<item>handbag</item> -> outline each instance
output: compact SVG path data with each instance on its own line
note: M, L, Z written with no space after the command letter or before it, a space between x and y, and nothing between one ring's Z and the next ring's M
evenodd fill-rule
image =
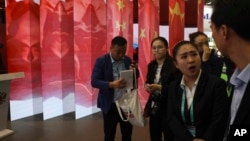
M117 100L115 101L116 105L119 115L123 121L127 121L131 123L131 124L136 126L143 127L146 125L146 120L143 116L143 113L140 101L138 94L138 90L136 82L136 78L135 78L134 79L135 83L135 87L137 88L130 90L132 89L127 89L125 93ZM134 78L135 77L135 71L134 72ZM124 115L126 116L123 116Z
M157 94L152 93L154 94L150 94L150 95L147 102L145 107L144 110L144 117L155 116L159 114L160 108L160 94L155 93Z

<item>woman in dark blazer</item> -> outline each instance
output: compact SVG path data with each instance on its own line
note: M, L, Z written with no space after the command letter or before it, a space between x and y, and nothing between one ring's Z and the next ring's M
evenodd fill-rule
M167 119L168 139L171 141L222 141L225 131L227 123L228 107L228 99L226 89L226 82L219 78L210 74L207 74L201 70L201 59L198 51L196 46L192 43L188 41L183 41L174 46L173 53L173 58L175 66L182 72L183 76L179 79L171 83L168 90L169 97L168 98Z
M169 56L168 51L168 43L166 39L162 37L157 37L152 40L151 45L152 52L155 58L155 59L151 61L148 65L148 70L145 85L145 89L150 95L146 104L145 116L149 116L150 118L149 122L150 124L150 135L151 141L162 141L163 126L162 125L162 116L164 112L162 107L166 102L166 92L162 93L170 83L172 81L175 79L175 68L171 57Z

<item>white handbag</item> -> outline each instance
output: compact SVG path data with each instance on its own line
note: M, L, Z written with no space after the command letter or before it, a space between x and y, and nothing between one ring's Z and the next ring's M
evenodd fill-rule
M137 88L130 90L132 89L127 89L125 93L117 100L115 101L117 109L122 120L124 121L128 121L133 125L143 127L146 125L146 120L144 116L143 117L143 112L138 94L138 90L136 82L135 72L134 70L134 75L135 87ZM123 115L122 113L123 111ZM123 116L124 115L126 116Z

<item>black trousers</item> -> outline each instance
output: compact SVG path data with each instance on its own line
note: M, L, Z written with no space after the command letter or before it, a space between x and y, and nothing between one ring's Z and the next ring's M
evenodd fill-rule
M103 111L104 127L104 135L105 133L104 141L114 141L115 136L116 132L116 128L118 123L120 123L120 128L122 136L122 141L131 141L132 132L132 128L133 126L128 122L124 122L120 117L116 106L115 103L113 103L108 113L106 115Z
M161 116L159 115L150 115L149 123L150 127L149 126L150 133L150 137L151 141L162 141L166 141L166 135L164 134L163 127L164 129L163 125L163 121ZM163 139L164 136L164 140Z

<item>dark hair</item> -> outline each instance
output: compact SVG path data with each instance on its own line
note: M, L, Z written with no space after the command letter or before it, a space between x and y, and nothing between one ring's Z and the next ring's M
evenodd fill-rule
M113 46L115 45L122 46L127 45L127 41L124 37L120 36L117 36L113 38L111 42L112 47Z
M189 36L190 41L194 43L196 38L201 35L205 36L207 39L208 37L205 33L198 31L196 32L190 33Z
M177 53L182 46L188 44L192 45L198 52L198 49L196 45L190 41L183 40L185 41L181 41L177 43L174 47L172 51L172 56L174 61L176 61L176 57Z
M225 25L231 28L242 38L246 40L250 41L250 27L249 29L250 21L250 0L216 0L213 6L213 12L211 18L211 20L215 25L217 29L223 25Z
M168 42L164 37L158 36L159 37L155 37L151 42L151 48L153 44L156 40L158 40L162 41L166 48L168 48Z

